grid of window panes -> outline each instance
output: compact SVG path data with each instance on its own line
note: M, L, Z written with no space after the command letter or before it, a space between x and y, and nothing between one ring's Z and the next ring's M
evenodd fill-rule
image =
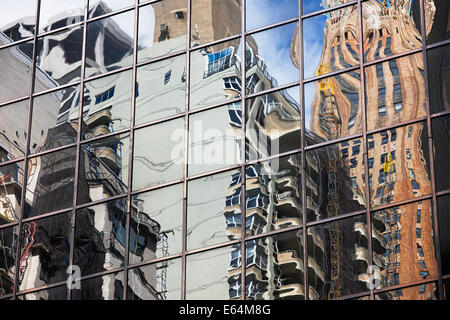
M352 0L139 0L104 1L90 0L7 0L0 3L0 65L0 299L132 299L136 300L177 299L389 299L448 299L450 268L448 235L450 198L449 172L450 74L449 3L445 0Z

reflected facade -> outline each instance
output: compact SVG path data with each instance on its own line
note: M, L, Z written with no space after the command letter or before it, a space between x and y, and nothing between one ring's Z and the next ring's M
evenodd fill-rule
M449 263L447 236L449 183L448 156L449 128L449 21L447 0L411 1L281 0L246 0L70 1L70 7L48 0L29 0L27 10L19 10L11 0L0 4L0 22L0 63L2 67L0 90L0 299L47 300L101 300L232 299L267 300L280 299L323 300L328 299L425 300L445 298Z

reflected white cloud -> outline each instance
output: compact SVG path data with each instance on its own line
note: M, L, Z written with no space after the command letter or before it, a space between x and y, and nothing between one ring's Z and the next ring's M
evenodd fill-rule
M279 0L275 1L271 0L247 0L246 3L247 14L246 17L246 29L251 30L260 27L296 17L298 16L298 0Z

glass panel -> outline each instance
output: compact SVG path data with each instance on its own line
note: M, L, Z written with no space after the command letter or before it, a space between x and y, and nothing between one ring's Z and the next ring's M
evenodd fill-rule
M124 134L113 136L86 144L81 145L80 164L80 170L78 180L78 204L81 204L106 198L127 192L128 186L129 136L129 132Z
M304 300L304 277L303 248L302 242L303 230L284 233L275 236L248 241L246 243L246 299L253 300ZM240 282L238 292L240 297ZM309 272L313 272L310 268Z
M450 130L450 116L441 117L432 119L433 149L434 159L435 163L435 167L436 191L442 191L450 188L450 170L449 163L450 157L448 147L450 144L450 138L449 134Z
M297 81L299 80L299 73L298 68L300 64L297 50L294 50L298 43L297 28L296 23L292 23L286 25L253 34L246 39L246 81L248 93L254 93Z
M356 293L364 292L369 290L364 278L367 267L368 259L369 255L367 233L363 232L366 230L366 216L363 215L318 225L308 228L307 250L308 256L309 297L313 300L325 300L337 298Z
M405 1L401 3L396 3L391 5L390 1L367 1L362 3L364 38L364 61L371 61L408 51L422 47L420 24L419 3L412 4L411 1Z
M181 259L174 259L129 270L128 277L128 287L127 300L179 300L181 297Z
M301 148L301 136L300 132L301 126L301 109L299 101L299 88L295 87L286 90L276 91L247 100L246 107L246 114L247 118L246 125L246 160L250 161L265 157L276 155L285 152Z
M375 295L375 300L438 300L439 295L438 292L438 285L435 281L430 283L423 284L416 286L389 291L378 294Z
M24 162L13 163L5 166L0 166L0 225L19 221L21 214L21 194L23 186L23 174L24 176L23 166Z
M191 19L191 29L192 31L191 46L194 46L207 43L229 37L241 33L241 0L227 0L223 1L205 0L192 0Z
M132 71L130 70L86 83L84 91L83 110L83 114L84 138L87 139L106 134L123 129L128 128L130 124L130 118L132 98Z
M1 121L0 138L0 163L6 161L18 158L23 157L25 153L27 132L28 128L28 120L29 100L23 101L0 107L0 117Z
M30 144L30 152L39 152L77 142L77 127L79 100L80 91L79 86L73 86L46 94L38 96L33 99L33 111L31 131L32 140Z
M41 0L40 5L39 32L46 32L84 21L84 14L85 0L70 0L66 1L54 0Z
M36 8L37 0L25 0L21 1L11 0L3 0L0 4L0 10L1 14L0 19L0 30L2 33L2 39L5 35L9 42L14 41L18 41L29 37L33 37L35 28Z
M32 41L28 42L6 48L0 50L0 67L2 71L0 85L0 103L6 102L14 99L23 97L30 94L31 77L33 45ZM0 36L0 45L9 43L10 39L3 39L3 36Z
M72 147L59 151L46 154L29 160L27 187L25 198L27 205L24 218L35 216L71 207L73 204L74 180L76 157L76 148Z
M307 213L308 221L315 221L365 209L366 208L364 180L363 149L362 138L360 138L320 148L307 151L306 156L306 175Z
M17 297L18 300L66 300L67 298L67 286L63 285L63 286L56 287L48 289L30 293L23 295Z
M187 227L187 246L188 250L204 247L237 239L241 237L241 212L240 208L241 192L240 170L234 170L194 180L188 182Z
M374 212L372 216L372 242L374 267L373 265L374 274L372 282L376 290L396 285L401 285L438 276L438 267L435 252L432 206L431 201L427 200ZM401 299L412 300L421 299L417 290L403 292ZM426 296L431 294L436 288L428 285L424 292ZM365 225L361 232L368 234Z
M444 0L430 0L424 3L425 21L427 37L427 44L431 44L450 39L450 18L449 5L448 1ZM413 3L414 9L419 10L419 8L415 9L420 5L417 3Z
M81 269L79 276L85 276L90 274L109 270L123 266L126 244L125 245L126 233L125 227L126 223L126 199L120 199L77 210L76 215L75 230L74 253L73 264Z
M67 269L69 265L70 250L71 212L65 213L33 221L25 222L23 224L19 266L19 291L36 288L67 280Z
M156 120L185 112L186 94L186 55L180 55L137 68L136 103L135 121L136 125Z
M236 296L236 283L241 277L241 254L240 243L235 245L187 256L186 277L186 300L226 300L231 299Z
M293 18L298 16L298 0L280 0L276 1L266 0L246 0L246 29L247 31Z
M156 58L176 51L182 50L186 48L187 34L187 0L170 1L166 0L157 2L139 8L138 45L138 62Z
M121 1L113 0L89 0L89 18L93 18L119 10L128 7L135 5L135 0L119 0Z
M136 195L132 197L132 213L130 223L130 243L129 260L131 264L147 261L181 252L182 239L183 199L183 184L175 185Z
M3 228L0 229L0 297L13 293L12 289L14 285L15 269L17 245L19 234L19 229L18 225L13 227ZM8 223L4 220L3 209L0 213L0 224ZM3 202L3 206L4 208L3 196L0 201Z
M303 220L301 193L301 158L300 154L295 154L247 166L246 169L246 235L250 236L262 233L289 227L301 225Z
M88 24L87 35L85 76L87 77L103 73L132 65L133 61L134 27L132 21L134 21L134 10L92 22Z
M189 166L188 171L190 176L209 171L240 163L241 159L240 155L239 144L241 138L240 117L240 113L239 102L225 106L209 110L191 115L189 119L189 133L190 137L189 150Z
M191 52L190 71L190 86L189 90L190 100L190 110L195 109L223 102L230 99L240 98L241 92L241 88L240 39L230 41Z
M450 279L447 279L443 281L443 284L444 298L447 302L448 301L450 300Z
M303 25L304 64L305 64L304 77L308 78L351 67L357 65L359 62L358 23L358 13L357 6L355 5L333 11L304 20Z
M355 0L348 0L332 1L326 0L328 1L314 0L303 0L303 14L305 15L313 12L330 8L332 8L335 6L353 1Z
M81 281L80 283L81 289L72 289L71 296L71 300L123 300L123 272L118 272L120 273L115 273L106 275L102 277L93 278Z
M366 99L367 121L368 130L372 130L394 124L407 121L426 116L425 91L425 82L423 71L423 57L422 52L371 66L365 68L365 74L366 88L365 95Z
M442 46L431 50L427 50L428 74L430 101L431 112L434 113L450 110L450 99L448 98L450 95L450 45Z
M368 136L368 142L372 148L369 148L369 176L372 181L370 186L371 196L371 202L373 206L377 206L431 194L431 180L429 170L429 156L427 136L427 129L425 121L415 124L384 131Z
M440 246L441 262L442 274L450 274L450 234L448 231L450 227L450 214L449 210L450 206L450 195L446 195L437 198L437 213L439 230L439 242ZM450 295L450 291L448 291L446 295ZM450 288L450 282L449 284L449 290ZM450 296L447 297L450 298Z
M363 125L362 118L360 76L359 70L356 70L317 81L305 84L305 124L307 136L306 141L307 146L352 135L361 133Z
M38 45L36 61L37 64L35 80L36 79L34 91L38 92L79 80L81 69L83 33L83 26L78 26L45 36L38 39Z
M184 144L184 118L182 118L140 129L135 132L134 154L133 165L133 190L147 187L183 178Z

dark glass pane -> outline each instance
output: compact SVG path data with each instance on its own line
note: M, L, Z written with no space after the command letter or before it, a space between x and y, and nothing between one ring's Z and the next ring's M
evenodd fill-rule
M29 103L28 99L23 101L0 107L0 117L1 121L0 138L0 163L6 161L25 156L25 154L28 126L28 117Z
M185 112L186 94L186 55L179 55L165 60L140 67L137 69L136 100L136 106L135 121L136 125L156 120Z
M78 289L74 286L71 293L71 300L123 300L123 272L119 272L117 273L109 274L102 277L92 278L86 280L82 280L79 284L80 288Z
M28 42L17 45L8 47L0 50L0 67L2 71L0 81L0 103L6 102L11 100L29 95L30 91L32 68L32 64L33 42ZM11 43L10 42L9 38L0 36L0 45ZM39 77L37 80L37 85L41 84Z
M446 195L437 198L437 213L439 229L439 241L440 247L441 261L442 275L450 274L450 234L448 231L450 227L450 195ZM450 290L447 294L448 295L450 294ZM449 295L448 299L450 299Z
M191 19L191 29L192 35L191 42L191 46L194 46L207 43L229 37L241 33L241 0L227 0L223 1L207 0L192 0Z
M357 6L355 5L333 11L304 20L303 25L303 33L304 61L305 67L304 74L305 78L308 78L351 67L359 64L359 50L360 46L358 42L358 13Z
M32 217L51 212L67 208L72 207L73 203L74 185L74 178L76 162L76 148L72 147L33 158L29 160L28 177L27 182L25 218Z
M309 228L307 241L308 261L309 270L308 274L309 280L309 297L313 300L325 300L337 298L356 293L370 291L363 277L366 272L369 257L367 233L363 232L366 228L366 216L362 215L354 217L314 226Z
M66 300L67 298L67 286L63 285L64 286L55 287L48 289L38 291L22 295L17 297L18 300Z
M240 39L230 41L191 52L190 71L190 86L189 90L190 100L190 110L212 105L223 102L230 99L239 98L241 94L241 64L240 62L241 54Z
M301 126L301 113L299 99L299 91L298 87L273 92L247 100L246 107L247 118L246 127L246 148L247 160L250 161L266 157L301 148L301 136L300 132Z
M138 62L156 58L173 52L185 49L187 40L187 0L179 0L175 1L163 0L139 8L138 43Z
M37 63L35 80L36 79L34 91L37 92L76 81L80 79L81 71L83 32L83 26L77 26L39 38L37 44L37 52L36 63Z
M443 281L443 288L444 300L449 301L450 301L450 279L447 279Z
M129 132L123 134L110 137L81 145L80 164L80 170L78 180L78 204L81 204L102 199L124 193L128 190L128 185L129 137Z
M14 41L18 41L26 38L33 37L35 28L36 8L37 0L25 0L21 1L11 0L3 0L0 4L0 12L2 12L0 26L0 30L3 36L7 37L6 41L10 42ZM5 43L0 43L1 46Z
M14 280L15 275L16 254L18 245L19 233L19 229L18 225L13 227L3 228L0 229L0 297L10 294L12 294L13 290ZM0 224L5 224L4 218L3 211L0 217Z
M100 16L128 7L135 5L135 0L123 0L119 1L115 0L89 0L89 18L92 18Z
M305 122L306 132L310 137L306 139L306 144L311 145L352 135L361 133L363 127L362 118L360 76L359 70L357 70L305 84Z
M300 64L299 59L298 50L295 49L298 44L298 28L296 23L293 23L253 34L247 38L246 43L245 64L246 62L246 82L248 93L255 93L300 80L298 68Z
M438 289L438 285L435 281L430 283L422 284L417 286L409 287L385 292L375 295L375 300L438 300L439 298Z
M184 144L184 119L182 118L140 129L135 132L133 168L133 190L147 187L183 178Z
M19 291L36 288L67 280L67 269L69 267L70 253L71 212L61 214L23 223L19 267ZM55 291L55 298L63 294L65 287Z
M288 156L278 158L247 166L246 169L246 235L250 236L262 233L289 227L301 225L303 220L301 193L301 158L300 153Z
M307 151L306 156L306 171L307 177L306 181L307 207L307 213L308 221L314 221L336 216L343 214L365 209L366 205L365 196L364 178L363 151L362 138L341 142L341 143Z
M332 8L335 6L353 1L354 0L348 0L332 1L312 0L303 0L303 15L308 14L317 11L325 9Z
M429 0L424 3L424 7L426 31L427 35L427 44L431 44L450 39L450 3L446 0ZM413 3L416 15L418 15L419 8L419 3Z
M369 159L369 176L372 181L370 188L372 205L377 206L422 196L427 195L431 193L431 179L429 169L429 157L426 122L420 122L415 124L384 131L371 135L368 141L373 143L373 148L369 149L368 157Z
M425 89L425 81L423 71L423 57L422 52L371 66L365 68L365 76L366 86L365 90L367 117L367 126L368 130L372 130L426 116Z
M450 145L450 116L441 117L432 119L433 148L434 159L435 163L435 167L436 191L441 191L445 190L450 189L450 169L449 165L450 161L450 151L448 146Z
M240 163L240 151L239 144L241 137L240 117L239 103L235 103L194 114L190 116L189 121L190 140L189 145L189 166L188 170L190 176L209 171Z
M126 238L126 199L120 199L77 210L76 215L75 230L74 253L73 264L80 268L80 276L85 276L90 274L109 270L123 266L126 244L125 242Z
M450 110L450 98L449 100L450 92L450 45L443 46L429 50L427 50L428 72L430 103L431 112L434 113Z
M134 29L132 21L134 21L134 10L92 22L88 24L87 29L86 59L85 74L86 77L100 74L132 65L133 61L133 57Z
M188 184L187 248L189 250L234 240L241 237L241 214L240 205L241 199L240 170L234 170L190 181Z
M71 0L67 1L53 0L40 0L39 33L46 32L67 26L73 24L81 22L84 20L84 14L85 0Z
M181 251L182 241L183 196L183 184L175 185L136 195L132 197L132 211L130 223L130 230L129 259L130 263L137 263L151 260L178 253Z
M275 236L248 241L246 243L246 299L255 300L304 300L304 280L303 245L303 230L284 233ZM310 268L309 273L314 272Z
M133 269L130 270L128 276L128 287L127 300L179 300L181 297L181 259L173 259L170 260Z
M23 186L23 178L24 173L23 168L23 161L14 163L0 167L0 225L18 221L21 215L21 194Z
M241 277L241 253L240 244L235 245L213 250L187 256L186 277L186 300L226 300L236 298L236 292L239 292L236 283Z
M46 94L38 96L33 99L33 108L30 149L31 153L40 152L76 142L77 136L77 126L80 90L79 86L74 86Z
M246 0L246 31L269 25L296 17L298 16L298 0L280 0L276 1L266 0Z

